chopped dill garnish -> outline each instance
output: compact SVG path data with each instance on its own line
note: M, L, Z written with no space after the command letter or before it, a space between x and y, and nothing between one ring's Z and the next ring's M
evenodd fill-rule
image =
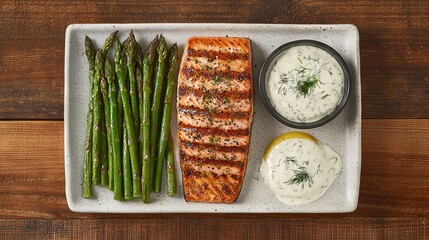
M279 89L278 90L278 94L281 94L286 95L287 93L287 88L283 85L288 83L289 79L287 74L281 74L280 77L280 81L278 82L280 85Z
M304 74L305 71L309 69L306 69L308 68L302 67L299 69L301 70L295 69L298 73L296 74Z
M288 163L292 163L296 164L296 160L295 157L286 157L286 162Z

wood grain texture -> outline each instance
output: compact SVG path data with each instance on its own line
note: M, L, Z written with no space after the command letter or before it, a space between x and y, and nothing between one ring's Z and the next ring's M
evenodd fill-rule
M292 0L242 0L228 1L212 0L136 1L68 1L64 0L40 1L5 0L0 3L0 120L38 120L34 121L0 121L0 238L71 239L105 238L202 239L226 239L230 238L277 239L291 238L306 239L387 239L429 239L429 97L429 1L411 0L352 1ZM64 40L66 27L73 23L151 23L174 22L191 23L202 22L308 24L325 24L348 23L355 24L360 30L363 117L362 126L362 171L359 204L356 212L345 214L140 214L78 214L70 211L65 200L63 126L63 118L64 67Z
M98 219L46 220L34 219L18 220L0 220L0 233L4 238L9 239L24 236L29 239L119 239L179 239L183 240L190 239L366 239L427 239L429 235L428 218L411 219L403 218L376 219L354 218L340 218L338 219L278 219L274 220L264 219L254 219L248 220L236 219L118 219L102 220Z
M191 1L178 0L172 1L127 1L124 5L117 1L47 1L20 1L4 0L0 8L0 40L2 44L0 51L0 119L63 119L64 36L66 27L72 23L130 23L163 22L187 22L278 23L289 24L294 23L311 24L320 23L324 24L347 23L355 24L360 30L363 118L429 118L429 40L429 1L412 0L408 1L375 1L370 0L358 1L322 1L312 0L300 1L296 0L288 1L277 0L271 1L254 0L222 1L218 0L208 1L195 0Z
M347 214L248 214L240 217L309 218L361 217L429 217L429 151L429 120L368 120L363 120L362 152L363 150L361 185L359 203L356 212ZM43 218L47 219L64 218L89 218L93 217L102 218L160 218L155 214L146 215L138 214L116 215L102 214L83 214L73 213L68 210L65 198L63 134L63 121L0 121L0 178L0 218ZM166 214L163 218L178 217L205 217L211 218L220 216L237 218L237 214Z

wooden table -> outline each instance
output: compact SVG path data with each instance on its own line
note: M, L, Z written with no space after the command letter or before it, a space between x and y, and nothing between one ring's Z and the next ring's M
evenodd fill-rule
M126 3L97 1L17 1L3 0L0 7L0 237L53 238L114 238L119 236L142 238L198 239L205 238L261 238L265 236L275 239L291 237L322 239L327 238L377 238L396 237L406 239L429 239L429 1L392 1L295 1L262 1L248 0L227 2L194 0L189 2L182 0L160 3L156 1L130 1ZM362 86L362 168L359 203L356 212L344 214L95 214L81 214L70 212L65 201L63 126L64 62L64 40L66 27L72 23L145 23L150 22L197 22L334 24L339 23L353 23L360 29Z

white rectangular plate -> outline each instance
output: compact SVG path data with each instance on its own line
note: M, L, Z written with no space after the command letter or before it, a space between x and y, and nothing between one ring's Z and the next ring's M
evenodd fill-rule
M352 25L273 25L251 24L87 24L85 25L71 25L66 29L65 52L65 78L64 111L66 195L68 206L72 211L81 212L126 213L157 213L190 212L213 213L217 212L256 213L326 212L351 212L356 208L358 200L361 163L361 111L359 37L357 28ZM237 202L230 204L188 203L183 198L177 144L176 147L176 167L178 175L178 194L174 197L167 197L164 184L162 194L152 194L152 203L144 204L138 199L131 201L114 201L112 193L105 187L95 186L95 199L82 199L83 158L86 120L89 97L88 65L84 51L84 38L87 34L99 48L111 32L119 29L121 42L127 37L132 28L139 43L145 48L157 34L163 34L170 45L176 41L181 52L187 39L192 36L226 36L247 37L251 39L254 68L255 111L251 134L250 154L242 190ZM310 204L298 206L287 206L281 203L262 181L259 171L260 164L265 148L273 138L292 129L281 124L270 115L263 105L256 87L263 62L274 49L285 43L300 39L311 39L323 42L331 46L343 57L351 71L352 81L350 98L344 110L335 120L324 126L306 131L337 151L343 158L342 172L324 196ZM173 136L176 136L176 113L174 108L172 123Z

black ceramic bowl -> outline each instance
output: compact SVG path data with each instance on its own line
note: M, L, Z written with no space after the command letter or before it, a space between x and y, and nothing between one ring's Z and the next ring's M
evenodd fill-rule
M349 96L351 81L350 72L343 58L331 47L321 42L310 40L299 40L284 44L271 53L263 65L260 73L259 82L259 90L263 103L270 113L279 121L287 126L299 129L307 129L321 126L329 122L339 115L345 106ZM319 48L325 51L334 57L340 66L344 75L344 83L343 94L335 110L330 113L321 119L313 122L307 122L305 123L293 121L286 118L276 111L272 105L268 96L266 87L269 76L274 64L279 56L288 49L297 46L311 46Z

